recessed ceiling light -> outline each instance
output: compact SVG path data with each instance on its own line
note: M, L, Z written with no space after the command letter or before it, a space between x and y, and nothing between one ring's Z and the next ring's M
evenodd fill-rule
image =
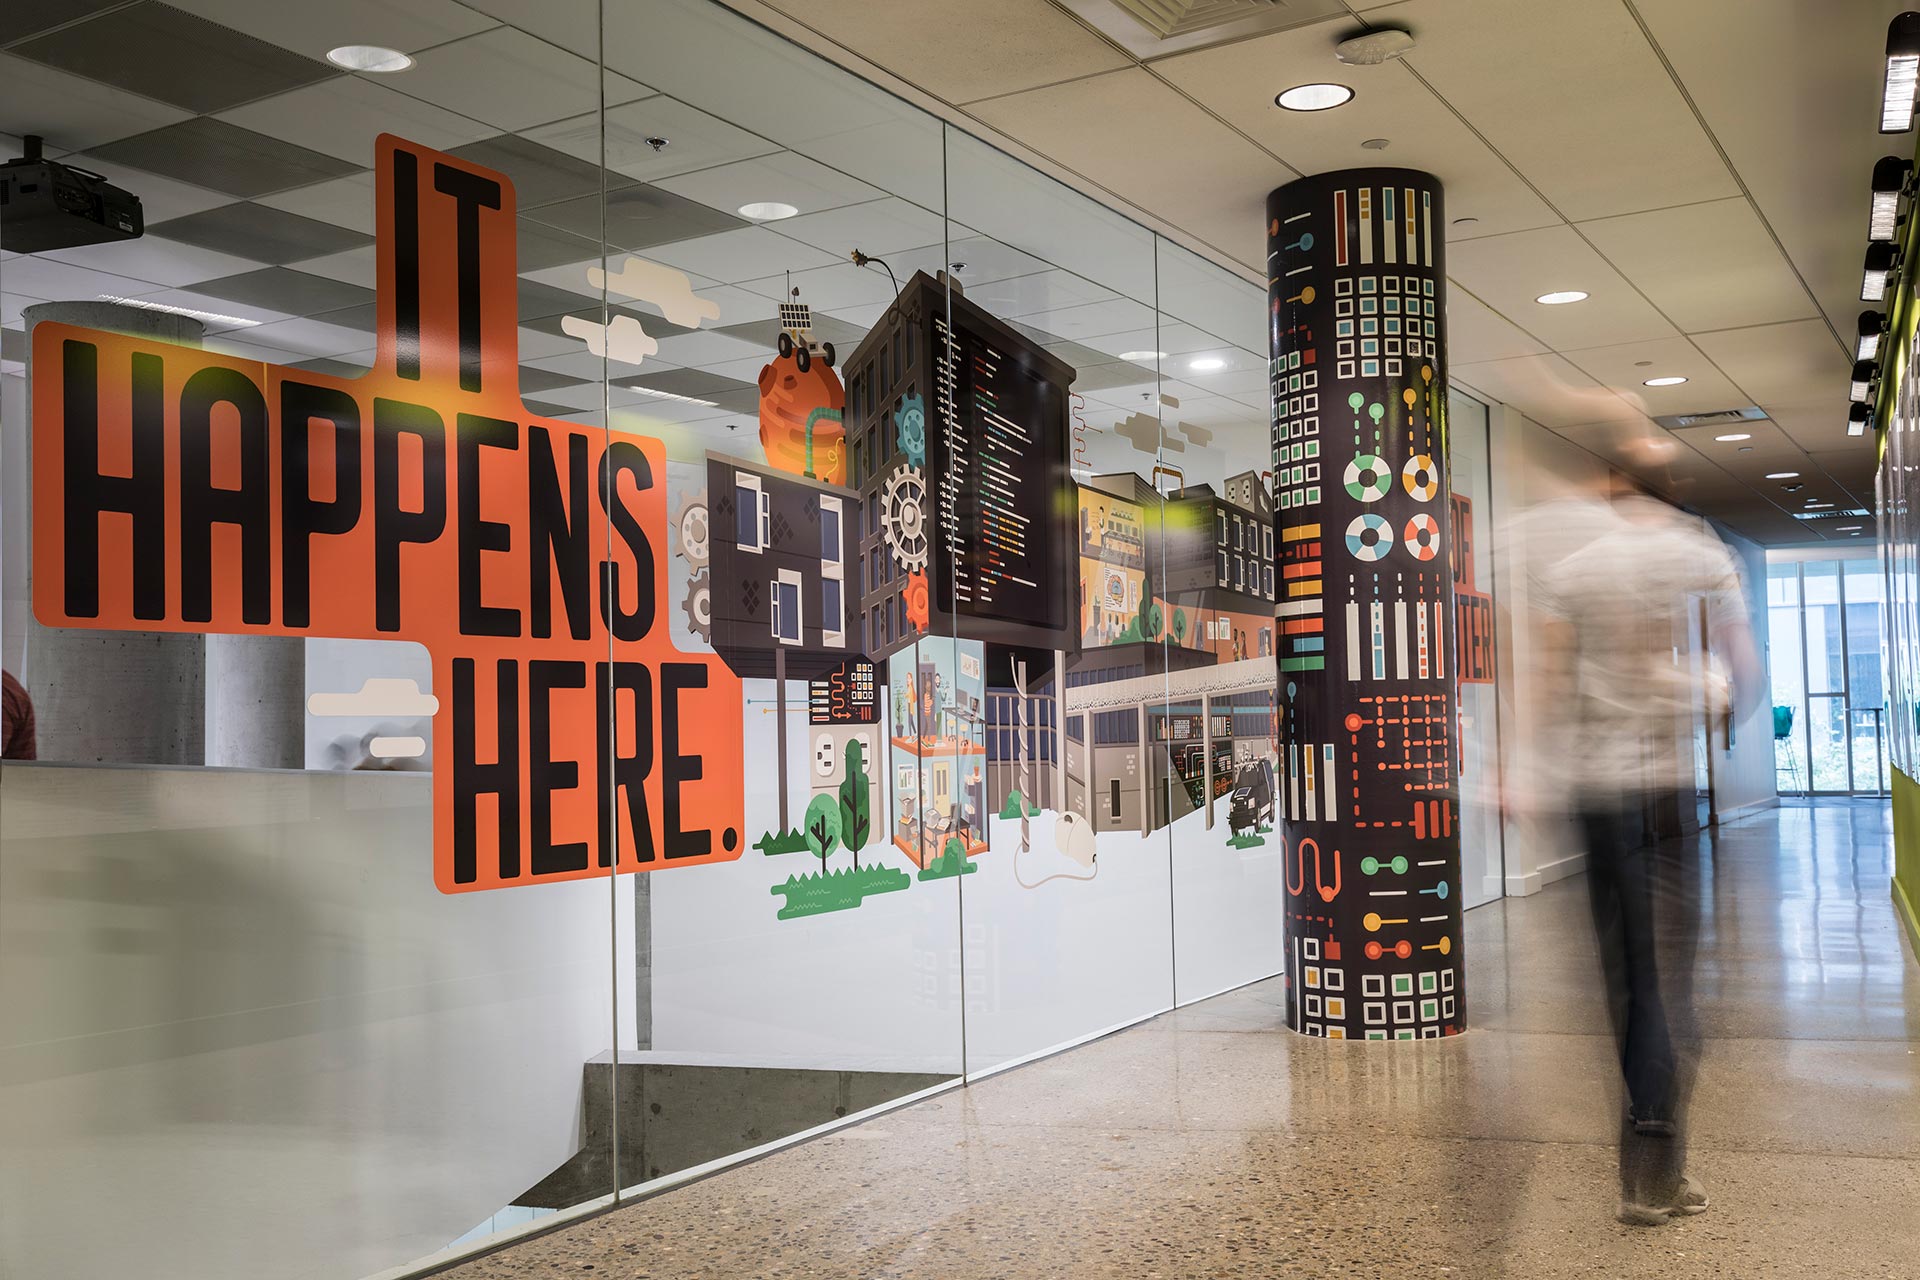
M1689 380L1683 376L1664 376L1645 380L1643 384L1648 387L1665 387L1685 384Z
M1763 478L1771 480L1797 479L1800 473L1793 471L1769 473Z
M1208 372L1217 371L1225 368L1227 363L1225 359L1218 357L1209 356L1197 358L1191 361L1188 367L1191 372Z
M1458 226L1469 226L1476 225L1480 220L1474 216L1463 216L1453 219L1453 225Z
M1353 98L1355 92L1347 86L1325 82L1297 85L1282 92L1275 97L1276 104L1286 109L1299 112L1310 112L1326 110L1345 104Z
M1856 525L1849 526L1840 526L1836 527L1837 531L1850 532L1859 532L1864 526Z
M406 70L414 66L414 59L405 53L386 47L370 45L345 45L330 50L326 56L334 65L353 71L387 74Z
M1119 354L1118 359L1125 361L1141 361L1148 360L1155 361L1167 358L1167 353L1160 351L1127 351Z
M1387 149L1390 145L1390 139L1382 137L1366 139L1360 144L1363 149L1374 150L1378 151Z
M1589 296L1587 292L1574 290L1550 292L1540 295L1536 298L1537 302L1546 305L1561 305L1585 301Z
M753 202L740 206L737 211L741 216L756 221L769 221L794 217L800 211L794 206L788 203L767 201L769 202Z
M1729 433L1716 436L1716 442L1738 442L1748 440L1752 438L1751 433Z
M1835 504L1831 502L1822 502L1811 499L1806 500L1806 506L1811 509L1834 507Z
M718 407L716 402L708 400L634 384L617 384L628 390L655 398L680 402L707 407Z

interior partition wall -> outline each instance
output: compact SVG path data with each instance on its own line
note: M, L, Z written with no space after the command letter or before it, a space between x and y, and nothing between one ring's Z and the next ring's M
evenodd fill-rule
M144 235L58 247L0 218L0 660L38 713L31 743L11 710L0 793L0 1273L232 1277L396 1275L664 1188L711 1168L1282 971L1275 604L1281 597L1263 285L1146 229L707 0L271 4L188 0L32 16L9 26L0 71L30 90L46 154L141 197ZM340 41L393 47L398 69L343 69L328 54ZM1472 783L1495 708L1469 705L1461 746Z

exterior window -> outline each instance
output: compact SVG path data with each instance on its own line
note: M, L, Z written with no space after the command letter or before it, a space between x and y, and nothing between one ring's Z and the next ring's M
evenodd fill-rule
M802 577L796 570L781 569L769 586L772 607L771 628L773 636L783 644L799 646L803 638L803 614L801 598Z
M1241 590L1245 590L1245 562L1243 557L1236 554L1233 558L1234 576L1234 588Z
M1225 549L1217 552L1217 573L1218 585L1222 587L1229 585L1228 566L1228 558Z
M1236 550L1244 550L1244 526L1243 519L1238 513L1232 516L1233 528L1233 545Z
M1110 816L1117 821L1121 816L1121 784L1119 778L1109 779L1109 796Z
M1263 553L1265 558L1271 560L1274 554L1273 539L1273 529L1271 525L1263 525Z
M765 550L769 539L770 519L770 501L759 477L750 473L737 471L735 500L736 514L736 543L741 550L758 554Z
M1225 511L1216 510L1217 526L1217 544L1223 547L1227 545L1227 519Z
M1265 596L1272 600L1275 596L1275 589L1274 570L1272 564L1264 565Z
M844 581L845 573L843 511L842 498L824 496L820 498L821 561L821 620L822 642L826 647L841 648L845 646Z

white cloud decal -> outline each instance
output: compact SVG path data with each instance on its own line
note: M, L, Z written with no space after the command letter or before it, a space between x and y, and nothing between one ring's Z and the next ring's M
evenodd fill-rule
M591 287L652 304L670 324L689 329L698 328L703 320L718 320L722 310L717 302L696 296L686 275L680 271L630 255L621 265L617 274L609 275L599 267L588 268L587 275Z
M624 315L615 317L610 325L604 326L588 318L576 316L563 316L561 325L564 332L581 340L593 355L635 366L641 365L646 357L658 353L658 342L646 333L638 320L631 316Z
M437 698L430 694L422 693L416 681L408 678L368 678L357 693L313 693L308 700L308 710L312 715L387 718L406 718L429 717L436 713L439 705Z

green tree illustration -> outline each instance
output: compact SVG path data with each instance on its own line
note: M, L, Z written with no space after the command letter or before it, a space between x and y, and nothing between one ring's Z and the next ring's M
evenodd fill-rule
M1183 644L1187 625L1187 618L1183 608L1176 608L1172 620L1172 630L1176 645Z
M846 777L839 789L838 819L840 841L853 856L854 870L859 870L858 852L868 844L872 824L870 780L865 770L863 743L858 739L850 739L845 745Z
M824 877L828 857L838 845L840 834L839 804L833 795L821 794L814 797L807 809L803 820L805 837L809 848L822 862L822 873Z

